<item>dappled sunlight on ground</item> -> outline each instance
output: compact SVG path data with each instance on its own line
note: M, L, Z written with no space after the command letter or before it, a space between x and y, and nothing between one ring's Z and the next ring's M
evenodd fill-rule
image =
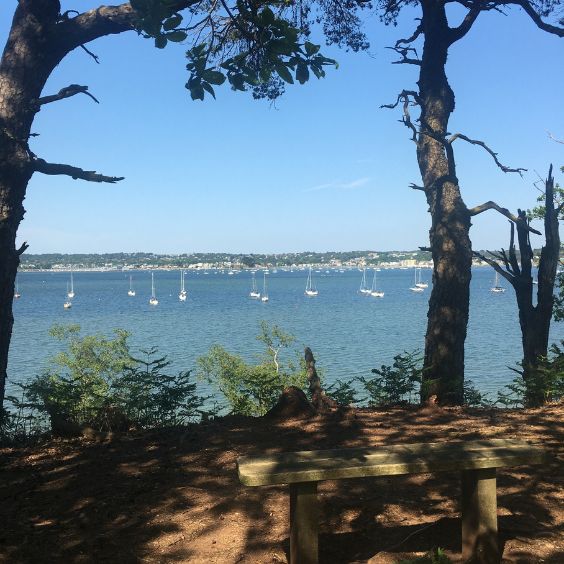
M289 495L286 486L255 488L243 487L237 480L236 459L241 455L300 450L484 438L519 438L542 443L552 449L560 449L564 439L564 406L553 406L538 410L516 411L417 408L337 412L310 420L285 422L229 417L199 426L118 436L109 441L57 440L34 448L0 450L0 562L136 562L247 563L287 562ZM320 484L320 561L333 564L349 562L390 563L441 545L455 559L460 552L459 483L457 474L442 474L345 480ZM564 562L564 480L560 463L545 466L500 470L498 485L499 523L505 562Z

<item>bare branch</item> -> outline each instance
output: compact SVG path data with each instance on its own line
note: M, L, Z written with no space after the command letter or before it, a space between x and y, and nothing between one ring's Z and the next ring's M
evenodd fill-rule
M559 37L564 37L564 27L560 27L549 24L543 21L540 14L539 14L528 0L510 0L501 2L500 4L520 6L540 29L547 32L558 36ZM559 23L562 24L562 19Z
M397 48L401 46L402 44L406 44L406 45L410 44L418 38L423 32L423 26L421 18L417 18L419 21L419 23L413 34L408 38L404 39L400 39L396 41L395 46Z
M411 47L400 47L396 46L394 47L385 47L388 49L392 50L397 53L402 57L400 60L394 61L393 60L392 64L410 64L414 65L421 66L421 61L418 57L416 49ZM409 52L413 52L416 58L412 58L408 57Z
M407 127L412 130L412 140L416 142L418 133L417 129L411 120L409 109L409 105L420 105L420 98L416 91L403 90L398 96L396 102L392 104L381 105L380 108L394 109L399 105L400 101L403 101L403 117L400 121ZM413 103L409 98L413 98Z
M425 192L427 192L427 189L423 186L417 185L413 183L411 183L410 182L409 187L414 190L419 190Z
M28 243L27 242L23 242L19 249L16 250L16 254L19 256L21 256L29 247Z
M115 183L124 179L124 177L115 177L105 176L94 171L86 171L80 168L65 164L49 163L42 159L37 158L33 160L33 167L34 171L49 175L66 175L71 177L74 179L80 179L92 182L107 183Z
M550 139L558 143L563 144L564 144L564 140L559 139L553 136L553 134L549 131L547 131L547 133Z
M507 208L504 208L492 201L489 201L468 210L471 216L475 216L484 212L491 209L495 210L506 217L510 220L516 224L522 224L529 231L538 235L541 235L541 233L528 225L520 217L516 216L510 212Z
M469 137L460 133L456 133L450 137L446 142L451 145L457 139L461 139L469 143L474 145L478 145L485 149L492 157L497 165L502 171L506 173L513 172L517 172L521 177L523 172L528 170L524 168L511 168L504 165L498 160L497 155L494 151L487 146L483 141L470 139Z
M100 61L98 56L96 55L91 51L84 45L80 45L81 48L94 60L96 64L100 64Z
M505 270L494 260L488 257L477 251L472 250L473 255L489 265L498 273L507 280L510 284L514 285L514 280L515 278L513 274ZM493 256L495 254L490 252Z
M419 249L424 252L432 252L432 249L430 247L420 246Z
M83 86L75 84L73 84L61 89L57 94L43 97L39 98L37 102L39 106L68 98L80 93L85 94L91 98L94 102L99 103L99 100L90 93L88 91L88 86Z

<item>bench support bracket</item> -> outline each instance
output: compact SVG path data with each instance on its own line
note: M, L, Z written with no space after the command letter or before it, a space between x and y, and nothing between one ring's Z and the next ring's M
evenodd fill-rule
M495 468L488 469L468 470L462 472L462 497L461 502L462 524L462 552L463 562L475 564L499 564L499 555L497 521L496 472Z
M319 513L317 493L317 482L290 483L290 563L295 564L318 564L318 529Z

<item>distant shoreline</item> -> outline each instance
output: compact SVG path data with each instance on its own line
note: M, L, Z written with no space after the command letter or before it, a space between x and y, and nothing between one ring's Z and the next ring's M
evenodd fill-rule
M380 268L384 269L413 268L432 268L431 252L424 250L400 251L366 251L325 252L321 253L313 252L264 254L196 253L171 255L148 253L63 254L57 253L35 254L24 253L21 258L20 271L61 272L72 270L78 272L107 272L145 270L163 270L211 271L226 270L235 272L265 269L295 270L307 268L341 270ZM478 259L473 259L473 266L486 266Z

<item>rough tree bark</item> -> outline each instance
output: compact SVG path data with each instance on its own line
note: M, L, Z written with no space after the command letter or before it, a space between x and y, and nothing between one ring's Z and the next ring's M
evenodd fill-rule
M421 109L421 125L417 143L417 158L432 219L429 235L434 267L432 290L429 305L425 349L422 395L422 401L435 394L441 404L459 404L463 403L464 349L468 319L472 253L469 235L470 217L468 210L461 197L458 181L442 141L447 134L449 117L454 110L455 103L454 94L447 80L445 69L451 39L444 4L431 1L422 3L423 11L422 27L425 38L418 82L419 89L418 96Z
M8 39L0 61L0 407L3 403L7 374L8 354L13 324L12 304L15 287L15 279L21 255L28 246L24 243L20 248L16 248L16 233L25 212L23 204L30 177L37 171L49 174L62 174L97 182L114 182L121 179L100 175L65 165L51 164L36 158L29 148L28 142L34 117L44 103L50 103L52 99L40 99L40 95L51 72L68 53L82 44L101 36L133 29L132 11L129 4L116 7L103 7L81 15L71 21L61 17L59 0L19 0L14 16ZM72 94L68 94L54 99L61 99Z
M468 33L481 12L495 9L505 3L459 2L468 10L458 27L449 27L445 0L420 0L423 15L412 37L398 40L392 49L402 57L395 63L419 66L418 91L403 90L395 103L383 106L392 109L403 103L403 122L412 132L412 139L417 145L417 160L424 185L411 187L425 193L431 216L430 245L433 261L433 286L429 303L421 397L423 402L435 396L440 404L462 404L464 397L464 346L467 332L472 256L470 236L471 217L492 208L509 217L513 216L492 201L469 210L462 198L456 171L453 144L458 139L481 147L489 153L498 167L504 172L520 172L525 169L510 168L500 163L495 152L482 141L472 139L460 133L448 134L449 119L455 107L455 97L448 81L445 68L450 47ZM564 30L544 22L527 1L518 2L540 29L562 37ZM420 111L418 127L411 121L410 106L418 106ZM398 3L387 2L387 12L392 21L398 9ZM423 52L420 60L413 45L419 37L423 37Z
M544 222L545 244L542 248L538 268L538 281L537 302L534 306L533 294L534 290L532 271L533 263L533 251L530 241L527 215L523 210L518 210L518 221L511 221L510 242L508 252L490 253L499 260L496 261L477 252L473 253L489 264L513 286L516 295L522 339L523 357L522 366L526 392L525 402L528 407L535 407L544 404L546 399L546 391L539 380L537 371L540 359L547 356L548 351L549 333L553 310L555 282L560 250L559 217L563 205L556 206L554 202L554 181L551 165L545 185L545 209ZM515 249L515 226L517 230L517 237L520 256L519 261Z
M321 385L321 382L315 367L315 360L312 352L310 348L306 346L305 351L305 360L309 386L309 390L311 395L311 402L318 413L329 411L330 409L338 407L338 405L336 401L326 395Z

